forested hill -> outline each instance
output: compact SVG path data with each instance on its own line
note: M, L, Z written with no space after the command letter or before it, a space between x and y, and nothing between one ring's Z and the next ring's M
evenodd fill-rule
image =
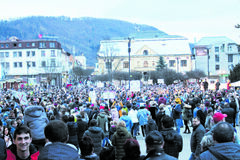
M137 31L146 32L158 32L163 35L168 35L154 27L146 25L141 25L119 20L109 19L91 18L87 17L83 18L54 17L46 17L36 16L34 17L28 17L17 19L13 19L8 21L4 20L0 21L0 40L4 41L5 40L12 36L15 36L22 40L38 39L38 35L41 34L44 36L52 36L56 37L58 41L62 44L62 48L67 51L71 53L75 52L76 55L84 54L87 59L87 65L94 66L96 59L97 52L99 48L100 40L105 40L109 39L113 37L127 37L131 34L133 34Z

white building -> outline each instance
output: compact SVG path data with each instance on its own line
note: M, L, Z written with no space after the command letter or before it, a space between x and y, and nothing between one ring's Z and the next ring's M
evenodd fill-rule
M204 71L206 75L210 76L211 77L219 77L224 81L225 81L225 77L227 77L230 72L230 68L231 70L238 62L239 64L240 57L237 43L230 39L226 37L205 37L201 39L200 39L198 43L194 45L195 63L196 69L199 69ZM209 59L208 57L209 54Z
M42 82L50 81L51 85L61 85L62 81L61 78L61 74L69 70L68 54L63 51L60 43L54 40L46 40L42 39L36 40L19 40L15 37L11 37L9 41L0 41L0 62L4 72L6 79L13 78L22 78L23 80L33 84L38 84Z
M77 62L78 63L80 64L77 66L83 67L81 68L86 69L86 58L83 54L79 56L75 56L75 59Z

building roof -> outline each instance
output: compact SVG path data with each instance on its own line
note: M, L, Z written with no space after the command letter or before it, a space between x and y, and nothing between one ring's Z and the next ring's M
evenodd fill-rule
M217 36L215 37L204 37L199 40L196 44L196 46L212 45L215 44L232 43L237 43L235 42L229 38L224 36Z

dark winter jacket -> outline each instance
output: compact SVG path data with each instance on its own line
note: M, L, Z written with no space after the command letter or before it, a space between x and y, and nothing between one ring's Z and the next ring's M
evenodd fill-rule
M43 107L41 106L30 106L26 108L24 112L24 124L28 126L31 129L32 137L33 140L38 140L45 139L44 130L48 122L49 122Z
M45 145L43 149L42 149L38 158L38 160L78 160L79 158L78 152L74 145L62 143L60 142L53 142L55 143L50 143Z
M202 160L239 160L240 158L240 145L232 142L228 142L226 143L218 143L211 147L210 147L208 151L206 151L201 154L199 159ZM223 159L217 158L212 154L215 153L216 154L217 154ZM213 153L211 153L209 150L211 150Z
M225 114L227 114L227 118L226 116L225 121L231 124L234 123L235 112L233 108L227 107L226 107L222 109L222 113Z
M182 105L178 104L173 108L173 119L180 119L181 113L182 111L181 106Z
M201 111L203 110L201 109L197 111L197 117L201 118L200 119L200 123L204 126L205 126L205 124L207 113L205 109L205 111Z
M88 128L88 123L80 119L80 120L77 121L78 131L77 129L78 140L78 144L80 142L81 138L82 138L84 133Z
M98 155L100 154L102 141L103 140L105 136L103 131L100 127L92 126L94 127L89 127L88 130L86 130L83 136L88 136L92 138L94 145L94 152Z
M146 160L177 160L177 158L171 156L165 153L163 149L161 148L156 149L158 150L153 150L149 151L146 157L145 156Z
M112 138L112 143L115 147L116 145L115 154L116 159L115 157L115 159L120 160L125 156L124 147L123 149L124 144L127 139L131 139L132 138L131 134L127 131L126 127L119 127L121 126L117 127L117 131L114 134Z
M69 122L67 123L69 134L69 138L68 143L75 145L77 147L79 147L78 140L78 128L77 123L73 122Z
M196 156L200 156L199 155L201 151L201 147L200 143L205 133L205 129L202 125L202 124L197 125L199 126L194 126L193 129L193 133L192 133L190 142L191 146L191 151L193 154L194 152Z
M108 119L105 113L104 112L100 112L102 113L98 114L97 121L98 127L102 128L102 130L104 131L105 135L108 131L107 126L108 128Z
M158 131L161 131L162 129L162 122L161 121L164 116L165 116L165 112L158 112L156 116L156 123L158 127Z
M5 141L1 138L0 139L0 160L5 160L7 155L6 152L6 145Z
M81 154L80 159L81 160L99 160L99 156L97 154L93 153L92 155L82 156Z
M171 128L164 128L166 129L162 129L161 133L164 139L164 152L171 156L178 158L179 154L180 151L181 153L183 146L183 140L181 135L177 133L178 132Z
M182 118L183 120L187 120L187 121L191 120L193 115L192 116L192 112L191 108L188 108L184 107L182 111L183 111Z
M156 123L153 119L149 119L147 124L146 127L146 135L148 135L148 133L154 130L158 130L158 127Z

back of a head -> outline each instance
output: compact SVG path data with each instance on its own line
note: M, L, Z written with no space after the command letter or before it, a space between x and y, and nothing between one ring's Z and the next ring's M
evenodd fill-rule
M87 136L84 136L79 143L80 148L81 152L81 155L85 156L90 155L91 155L93 150L94 146L93 142L91 138Z
M31 132L31 131L27 126L23 125L22 125L18 127L17 127L14 132L14 137L13 135L14 141L16 139L17 135L21 135L19 134L25 133L25 134L29 133L30 137L32 137Z
M217 124L216 125L213 131L213 139L219 143L232 142L233 142L234 138L234 129L231 124L230 124L226 122L221 122Z
M90 127L97 126L97 121L94 119L92 119L89 124Z
M124 147L123 145L126 157L130 158L134 158L132 159L140 157L141 152L140 151L140 147L138 141L134 139L127 139L125 142Z
M70 115L68 119L69 122L74 122L74 116L72 115Z
M50 121L47 125L44 130L45 137L51 142L62 142L64 143L68 141L68 135L69 137L68 129L67 125L62 121L58 120L52 120L54 121Z
M122 113L122 115L127 115L127 114L126 110L123 110Z
M162 124L164 128L170 128L174 126L174 123L173 118L167 115L163 117L162 120Z
M164 141L162 134L158 131L156 130L152 131L147 135L147 136L145 140L146 144L149 145L162 145Z

